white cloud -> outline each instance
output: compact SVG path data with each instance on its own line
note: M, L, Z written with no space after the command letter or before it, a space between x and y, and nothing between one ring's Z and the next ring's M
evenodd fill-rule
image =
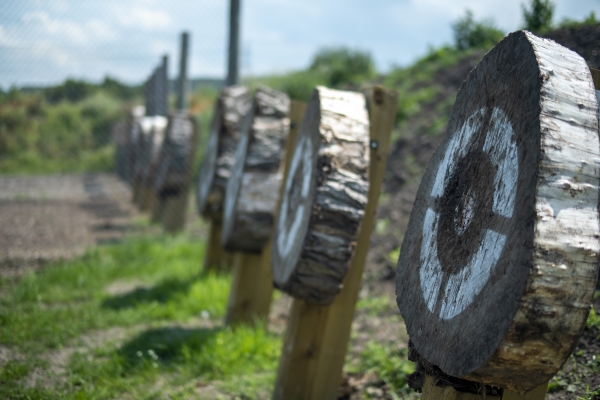
M120 5L116 7L115 12L118 19L122 26L129 28L140 28L147 31L159 30L171 27L173 21L170 15L164 10L151 8L143 6L133 6L127 7Z

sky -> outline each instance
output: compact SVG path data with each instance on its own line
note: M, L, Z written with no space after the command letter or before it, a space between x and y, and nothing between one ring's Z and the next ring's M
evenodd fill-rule
M190 32L189 76L223 78L226 72L229 0L102 0L3 0L0 4L0 87L56 84L69 77L99 82L108 75L130 84L142 83L158 65L163 54L169 55L169 76L177 76L180 34L183 30ZM344 46L371 52L379 71L384 72L395 66L407 65L426 54L429 48L452 43L452 22L464 15L466 9L472 10L476 19L492 18L497 26L505 32L517 31L523 24L521 6L522 0L241 0L241 76L279 73L306 68L316 51L324 47ZM600 0L555 0L555 22L567 18L580 20L593 10L600 18Z

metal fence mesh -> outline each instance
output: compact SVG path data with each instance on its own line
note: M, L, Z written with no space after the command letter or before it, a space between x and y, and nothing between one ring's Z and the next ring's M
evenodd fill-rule
M67 257L90 245L119 239L132 228L141 210L169 231L182 230L185 221L197 217L190 200L200 160L201 133L206 131L216 96L226 70L228 1L215 0L198 4L177 0L165 4L134 1L80 2L72 0L54 0L46 2L3 2L0 6L0 260L7 265L15 262ZM190 32L184 106L178 102L181 33Z

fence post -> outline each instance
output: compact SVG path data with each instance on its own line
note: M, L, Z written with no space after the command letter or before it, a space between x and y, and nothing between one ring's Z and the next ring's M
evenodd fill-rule
M182 111L187 109L187 101L186 97L188 88L187 73L188 47L189 35L186 31L181 34L181 47L178 84L177 97L177 110Z
M362 273L367 252L389 148L389 140L395 117L397 98L397 93L378 86L368 91L370 154L370 163L368 169L369 186L366 205L356 242L356 247L347 274L343 280L343 286L331 305L321 305L294 298L282 350L274 392L274 399L335 399L340 384L343 366L351 330L351 325L362 277ZM273 262L273 269L279 267Z
M229 86L237 85L239 78L239 40L240 0L230 0L230 10L229 33L228 65L228 73L226 81L226 85Z

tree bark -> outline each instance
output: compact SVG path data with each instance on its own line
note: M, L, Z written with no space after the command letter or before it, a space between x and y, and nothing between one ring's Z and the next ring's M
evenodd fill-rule
M417 195L397 267L397 302L420 361L440 368L445 374L517 391L523 393L548 381L559 369L573 350L584 327L591 302L598 266L599 241L598 196L600 147L597 116L598 108L591 77L585 61L575 53L551 41L520 31L509 35L491 50L471 72L459 92L449 121L447 135L428 165Z
M287 177L273 241L272 261L275 286L297 298L320 304L330 304L340 290L342 281L347 272L367 200L368 185L367 170L369 162L369 123L364 95L357 93L340 91L319 87L313 93L301 126L289 173Z
M285 142L289 131L289 120L290 100L284 93L263 87L258 89L255 95L250 112L247 114L235 154L235 161L227 186L224 205L222 244L228 251L240 251L259 254L267 243L271 233L282 176L280 168L283 159Z
M249 91L246 87L238 86L223 88L215 105L215 109L204 157L199 174L197 189L197 205L199 214L207 218L221 220L226 187L234 161L234 156L242 121L250 106L250 98Z

